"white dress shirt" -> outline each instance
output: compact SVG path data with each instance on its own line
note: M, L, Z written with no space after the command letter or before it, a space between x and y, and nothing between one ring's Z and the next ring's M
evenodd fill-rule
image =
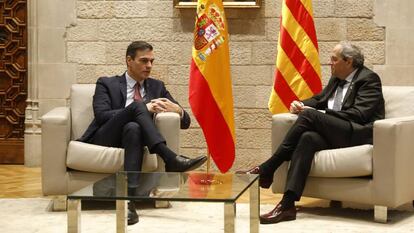
M125 107L132 103L134 100L134 87L137 81L132 78L128 75L128 72L125 72L126 80L127 84L126 101ZM138 84L140 84L140 88L139 90L142 98L144 98L144 97L146 93L143 85L144 83L144 81L142 81Z
M345 80L348 81L344 84L343 89L343 94L341 102L342 103L347 92L354 76L357 71L357 69L354 70L354 71L349 74ZM328 107L329 109L333 109L334 101L335 97L337 93L337 90L335 90L334 94L329 98L328 103ZM342 107L342 104L341 105Z

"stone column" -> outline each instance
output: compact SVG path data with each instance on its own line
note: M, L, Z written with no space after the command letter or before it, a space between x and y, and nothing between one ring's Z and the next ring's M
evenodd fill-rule
M41 163L41 124L40 117L49 110L57 106L64 106L69 95L70 85L75 82L76 78L75 73L75 65L66 62L66 48L65 44L66 28L75 23L75 6L76 0L33 0L28 2L28 33L29 37L28 50L28 95L26 112L25 147L25 166L39 166Z

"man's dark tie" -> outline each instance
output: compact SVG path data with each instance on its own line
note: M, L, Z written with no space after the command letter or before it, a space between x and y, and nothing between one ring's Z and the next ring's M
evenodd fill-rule
M134 86L134 98L133 96L134 101L142 101L142 99L140 91L140 84L137 82Z
M332 110L333 109L335 111L339 111L341 110L342 102L343 93L343 89L344 85L348 82L345 80L341 80L338 85L337 88L336 94L334 98L334 102Z

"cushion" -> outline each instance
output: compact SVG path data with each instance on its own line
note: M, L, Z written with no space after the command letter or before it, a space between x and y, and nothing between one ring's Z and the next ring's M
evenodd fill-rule
M94 118L92 106L94 92L96 84L74 84L71 88L71 110L72 132L72 138L77 139L81 137L87 128Z
M399 117L410 116L414 115L414 88L411 86L383 86L383 92L385 103L385 118L390 118Z
M113 173L118 171L123 168L124 158L124 150L120 148L108 147L100 146L81 142L75 141L71 141L68 146L67 159L67 167L77 170L84 171L102 173Z
M124 150L120 148L108 147L95 145L76 141L71 141L68 146L67 157L66 163L69 168L81 171L101 173L113 173L123 169L124 159ZM153 171L157 169L157 157L153 154L149 154L148 150L145 147L142 171Z
M311 170L309 176L316 177L352 177L367 176L372 175L372 167L373 145L361 145L359 146L349 147L337 149L323 150L316 153L313 161Z

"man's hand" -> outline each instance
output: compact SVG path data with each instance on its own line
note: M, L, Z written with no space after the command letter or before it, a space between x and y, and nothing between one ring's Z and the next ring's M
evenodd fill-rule
M305 106L302 102L298 101L296 101L296 100L292 102L290 106L290 113L297 114L306 109L314 109L314 108L309 106Z
M146 104L147 110L151 113L156 113L156 109L153 107L155 107L154 104L152 104L151 102Z
M173 102L166 98L157 98L159 99L154 99L148 104L152 104L153 108L156 113L165 112L175 112L179 114L180 116L182 115L182 111L181 107L177 104L173 103Z
M290 113L297 114L302 111L303 111L304 107L305 107L303 103L299 101L296 100L292 102L290 106Z

